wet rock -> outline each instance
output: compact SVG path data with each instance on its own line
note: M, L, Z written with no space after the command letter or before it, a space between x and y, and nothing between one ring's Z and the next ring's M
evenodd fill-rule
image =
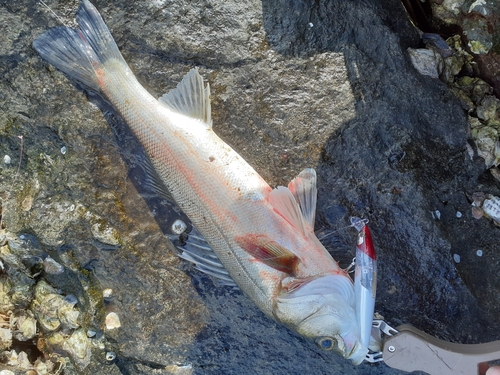
M194 64L211 85L214 129L274 186L288 183L302 168L314 166L318 170L319 192L317 227L329 235L324 242L344 267L353 258L355 233L337 229L348 225L348 216L368 217L379 256L379 295L376 308L394 325L409 322L443 339L459 342L476 342L498 339L500 295L495 277L483 278L483 274L497 275L499 231L489 220L474 220L466 194L481 190L498 196L498 185L492 177L486 179L484 161L467 156L468 121L459 102L440 81L419 74L413 67L405 49L419 47L419 38L398 2L320 2L296 1L150 2L96 3L137 77L156 97L173 88ZM57 353L67 373L112 374L125 373L253 374L258 373L290 374L299 373L399 374L383 365L355 367L332 353L327 355L262 315L248 299L237 291L216 287L208 277L199 274L177 259L174 248L165 236L181 214L143 185L142 150L107 104L84 91L38 57L30 45L36 36L59 22L34 1L9 2L0 8L0 19L5 28L0 36L0 155L9 155L12 163L0 165L0 192L3 206L2 219L13 238L0 257L11 274L0 273L0 313L15 306L30 310L34 286L45 280L55 291L48 292L58 307L67 295L74 295L79 302L68 311L80 311L75 329L49 309L50 320L61 325L37 341L44 354ZM490 93L480 81L469 80L461 91L474 93L468 101L475 107ZM35 256L45 261L48 255L65 269L61 274L48 272L35 261L29 268L21 259ZM54 7L54 11L71 24L77 3L60 1ZM443 1L443 10L451 20L461 16L465 2ZM119 314L121 327L103 333L108 310ZM469 62L466 54L450 62L449 82L456 79L456 70ZM113 289L113 298L103 299L104 288ZM107 352L116 352L116 362L106 362ZM440 220L432 219L431 210L441 212ZM477 257L472 249L483 249L483 257ZM487 124L476 116L478 129ZM22 151L18 136L25 136ZM86 337L91 328L97 334Z

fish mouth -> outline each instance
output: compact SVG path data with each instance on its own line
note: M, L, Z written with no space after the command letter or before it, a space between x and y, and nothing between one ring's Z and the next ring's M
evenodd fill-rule
M368 348L362 347L357 336L351 333L346 333L348 334L342 336L342 340L345 346L345 350L343 354L345 358L350 359L356 365L358 365L364 361L368 352Z

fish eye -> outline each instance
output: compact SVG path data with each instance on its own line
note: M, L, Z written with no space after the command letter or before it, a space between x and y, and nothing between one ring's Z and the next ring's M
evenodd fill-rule
M316 344L320 349L325 350L331 350L335 348L337 342L334 338L330 337L323 337L316 339Z

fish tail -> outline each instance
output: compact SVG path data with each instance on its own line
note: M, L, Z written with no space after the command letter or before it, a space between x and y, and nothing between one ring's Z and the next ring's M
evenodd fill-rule
M102 74L103 64L110 59L116 59L126 64L110 32L96 8L87 0L83 0L78 9L76 17L79 28L77 29L61 26L50 29L35 40L32 45L41 57L60 70L94 90L99 91L101 86L100 81Z

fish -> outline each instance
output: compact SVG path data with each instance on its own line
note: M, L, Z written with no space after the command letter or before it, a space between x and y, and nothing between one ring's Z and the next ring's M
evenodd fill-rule
M88 0L82 0L76 15L78 29L62 26L50 29L34 40L33 46L42 58L69 76L106 98L123 118L144 148L155 171L175 201L206 241L230 277L247 297L251 299L264 314L301 336L314 342L321 349L334 351L356 364L363 362L368 350L360 341L360 329L356 318L354 285L350 277L331 256L315 235L314 228L317 194L315 169L306 168L286 186L272 187L234 150L215 134L212 125L209 83L205 85L196 67L190 70L175 88L158 99L152 96L138 81L122 56L110 32L98 11Z

